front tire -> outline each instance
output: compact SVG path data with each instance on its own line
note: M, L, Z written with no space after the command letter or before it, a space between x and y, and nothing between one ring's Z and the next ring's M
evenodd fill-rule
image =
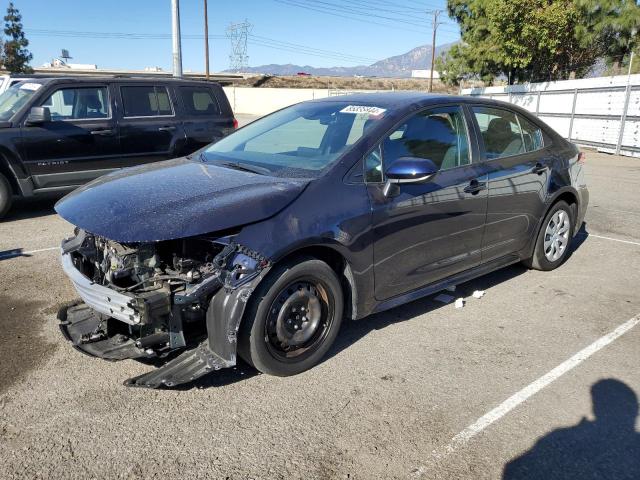
M565 201L557 201L552 207L546 215L536 241L532 257L524 262L529 268L545 271L553 270L558 267L566 260L569 250L571 240L573 237L575 221L573 217L573 210Z
M8 180L4 175L0 174L0 219L4 217L9 210L12 204L13 194L11 186Z
M332 345L340 328L343 314L343 293L339 279L334 271L323 261L309 257L302 257L275 267L257 288L251 298L240 330L238 352L241 357L261 372L278 376L288 376L298 374L318 364Z

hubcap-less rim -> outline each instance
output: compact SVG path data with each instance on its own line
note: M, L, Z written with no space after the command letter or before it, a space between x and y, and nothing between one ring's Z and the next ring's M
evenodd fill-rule
M328 331L333 315L333 303L330 299L324 286L318 282L311 280L300 280L290 284L279 293L271 306L266 320L265 341L271 354L280 359L286 361L311 353L321 345Z
M564 210L560 209L553 214L546 227L544 238L544 249L545 257L551 262L555 262L562 257L568 245L570 229L570 219L568 213Z

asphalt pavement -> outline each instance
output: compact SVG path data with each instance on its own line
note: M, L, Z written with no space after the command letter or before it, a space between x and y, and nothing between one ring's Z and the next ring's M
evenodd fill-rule
M111 363L79 354L61 337L54 314L60 305L77 297L59 267L57 245L73 228L51 210L56 198L20 201L0 226L0 478L335 478L352 479L391 478L467 479L640 478L640 438L637 405L640 388L639 353L640 271L640 160L588 152L586 168L591 200L583 229L574 242L574 251L564 266L552 272L530 271L517 265L459 286L456 294L468 299L462 309L427 298L343 326L336 345L322 364L300 375L282 379L261 374L246 365L213 373L194 384L178 390L130 389L121 383L154 367L135 361ZM470 297L474 290L486 291L481 299Z

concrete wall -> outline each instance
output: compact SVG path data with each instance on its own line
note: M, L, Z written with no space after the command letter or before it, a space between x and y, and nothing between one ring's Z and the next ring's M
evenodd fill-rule
M330 91L327 89L307 89L285 88L263 88L235 87L232 86L223 88L235 113L257 115L265 115L272 112L293 104L309 100L328 97Z
M262 116L291 105L304 101L335 96L364 92L375 92L378 90L352 90L285 88L263 88L235 87L224 87L225 93L235 113L242 114L258 115Z

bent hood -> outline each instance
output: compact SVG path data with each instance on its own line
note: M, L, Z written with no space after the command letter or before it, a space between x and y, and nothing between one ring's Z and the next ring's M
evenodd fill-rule
M91 233L120 242L142 242L168 240L208 233L256 222L274 215L291 203L304 189L310 180L302 179L284 179L231 169L184 158L171 160L122 170L102 177L74 191L56 203L55 209L60 216L71 223Z

